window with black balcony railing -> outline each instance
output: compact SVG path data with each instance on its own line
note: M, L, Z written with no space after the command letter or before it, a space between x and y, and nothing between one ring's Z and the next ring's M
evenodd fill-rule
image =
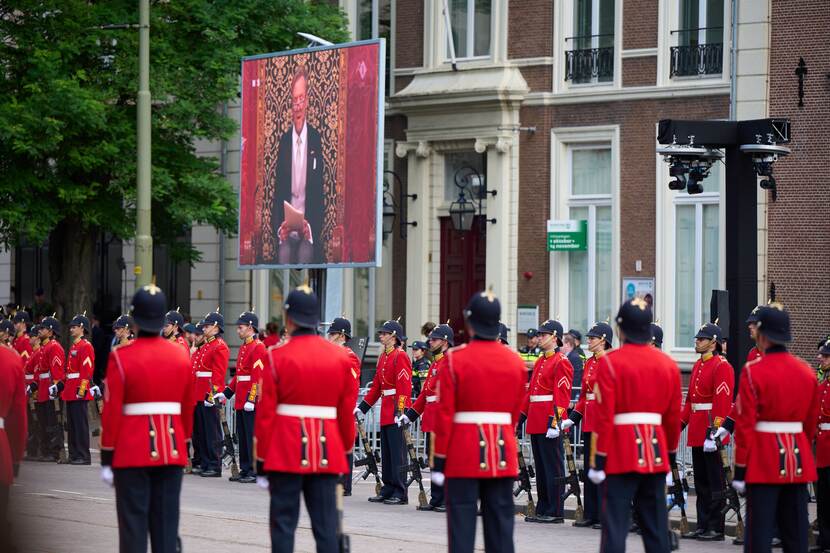
M612 81L614 74L614 34L598 34L569 37L564 40L569 47L565 52L565 80L577 84L599 83Z
M710 76L723 74L723 27L703 27L691 29L682 29L671 32L678 35L678 45L670 48L670 77Z

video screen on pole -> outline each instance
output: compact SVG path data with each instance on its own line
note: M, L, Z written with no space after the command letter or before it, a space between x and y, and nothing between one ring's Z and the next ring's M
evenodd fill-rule
M239 212L239 268L377 267L380 263L381 202L383 115L384 43L381 39L243 58Z

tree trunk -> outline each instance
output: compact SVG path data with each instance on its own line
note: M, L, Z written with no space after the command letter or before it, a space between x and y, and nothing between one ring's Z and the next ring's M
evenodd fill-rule
M87 316L92 316L93 296L93 272L95 268L95 254L97 230L83 227L80 222L69 219L62 222L51 232L49 240L49 265L52 290L52 300L62 325L61 343L68 344L68 323L74 315L87 311Z

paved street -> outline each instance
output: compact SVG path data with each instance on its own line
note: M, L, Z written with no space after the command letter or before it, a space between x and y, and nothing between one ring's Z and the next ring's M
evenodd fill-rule
M43 553L97 553L115 551L117 547L117 525L113 492L98 479L99 466L79 467L26 462L21 469L21 477L13 488L13 519L20 531L21 551ZM206 479L185 475L182 497L182 515L180 529L185 551L260 552L269 551L267 515L267 494L253 485L232 484L223 479ZM353 551L405 552L432 553L446 550L446 526L444 515L416 512L414 506L394 507L371 504L365 500L373 491L373 485L361 481L356 484L353 497L346 498L345 526L351 536ZM569 521L563 526L528 524L517 518L516 543L518 552L559 551L598 551L599 531L572 528ZM302 514L295 551L312 553L314 546L308 518ZM741 550L727 542L717 544L682 542L682 551L737 552ZM643 551L639 538L630 536L627 551ZM483 541L479 534L477 550L483 550Z

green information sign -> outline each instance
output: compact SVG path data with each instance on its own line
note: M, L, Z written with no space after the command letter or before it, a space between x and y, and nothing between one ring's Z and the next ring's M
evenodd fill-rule
M587 220L547 220L547 251L587 251L587 234L588 224Z

